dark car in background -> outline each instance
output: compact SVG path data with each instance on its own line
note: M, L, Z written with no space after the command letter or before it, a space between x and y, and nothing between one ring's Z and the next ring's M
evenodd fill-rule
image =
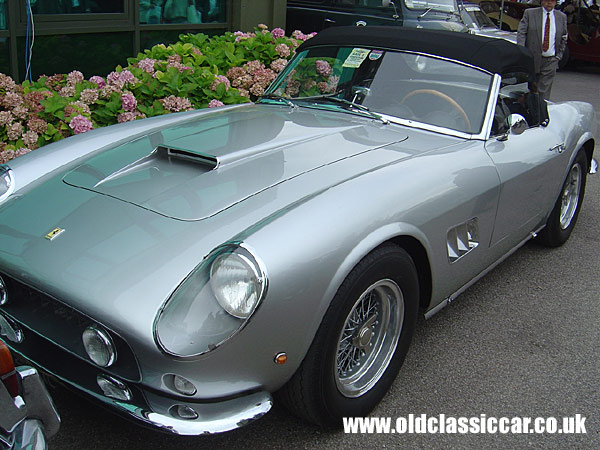
M600 14L598 10L591 9L589 4L584 0L580 6L571 5L565 2L562 6L562 10L567 14L568 26L568 44L563 58L561 61L561 66L566 65L570 61L576 60L596 63L600 63Z
M469 32L457 11L457 6L455 0L398 0L394 2L387 0L288 0L287 5L286 27L290 30L299 29L306 33L317 31L333 26L356 25L390 25L443 30Z
M15 367L10 350L4 342L0 339L0 450L14 450L21 449L42 450L47 448L46 440L58 431L60 424L60 418L38 372L35 368L27 366ZM2 336L13 338L17 340L22 336L17 328L9 322L7 318L0 316L0 329ZM0 305L4 296L3 284L0 284Z

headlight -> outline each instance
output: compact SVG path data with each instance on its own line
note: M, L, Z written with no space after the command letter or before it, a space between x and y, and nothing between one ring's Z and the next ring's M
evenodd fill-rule
M215 348L230 338L240 330L258 307L266 292L267 284L266 272L259 260L246 245L236 243L223 245L210 253L200 265L195 268L174 292L164 305L155 322L155 338L160 348L171 355L186 357L199 355Z
M103 367L107 367L113 364L116 359L116 352L112 340L107 332L95 326L90 326L84 330L82 337L85 349L90 359L99 366Z
M14 175L12 170L8 166L4 165L0 165L0 202L2 201L10 195L11 195L15 188Z
M235 253L230 253L219 255L212 264L210 274L210 284L213 292L219 304L229 313L235 317L243 319L248 318L255 308L262 293L263 281L257 265L252 263L246 256Z

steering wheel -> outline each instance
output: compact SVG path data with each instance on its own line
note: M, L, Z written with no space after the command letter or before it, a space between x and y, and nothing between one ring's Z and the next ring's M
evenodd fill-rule
M448 103L459 113L461 118L464 120L467 130L471 130L471 126L470 121L467 115L462 107L453 99L447 95L439 91L432 89L417 89L410 92L401 99L400 104L402 104L408 99L416 95L428 94L433 95L440 98Z

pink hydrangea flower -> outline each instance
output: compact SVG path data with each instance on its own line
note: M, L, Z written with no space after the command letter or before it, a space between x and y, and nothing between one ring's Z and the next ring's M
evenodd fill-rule
M257 70L263 69L265 68L264 64L257 60L253 60L246 63L243 67L246 72L252 74Z
M225 76L221 75L217 75L215 81L211 84L210 89L214 91L216 90L219 84L224 84L227 91L231 85L229 79Z
M106 82L105 81L102 77L98 76L93 76L88 80L91 82L97 84L98 88L101 89L106 86Z
M15 157L23 156L31 151L31 149L25 148L20 148L15 151Z
M224 104L222 101L215 99L213 99L209 102L208 107L210 108L224 106Z
M149 58L145 58L141 60L137 63L137 64L139 68L148 73L153 74L155 70L154 66L156 61L153 59Z
M67 84L74 85L84 80L84 78L83 74L79 71L76 70L71 72L67 75Z
M119 114L117 118L118 123L122 123L132 121L136 119L136 114L133 112L125 112L120 114Z
M38 135L35 131L31 130L29 130L22 134L23 141L28 148L32 149L35 147L37 147Z
M62 87L59 92L59 95L63 97L71 97L75 95L76 93L76 89L74 85L69 85Z
M274 28L271 32L272 36L275 38L280 38L285 36L285 31L281 28Z
M29 110L24 105L20 105L15 107L12 111L13 115L18 118L20 119L24 119L28 116Z
M245 74L241 76L234 79L232 83L232 86L238 88L243 88L247 89L251 86L253 82L253 78L250 74Z
M237 66L233 67L227 71L226 75L228 79L233 80L246 74L245 70L241 67Z
M137 101L135 97L132 93L125 93L121 95L122 106L124 111L133 111L136 109L137 105Z
M14 108L22 104L24 100L23 101L23 97L20 95L14 92L6 92L2 97L0 101L4 107L8 109L10 108Z
M193 109L191 103L188 99L174 96L173 94L169 96L159 100L162 104L164 108L171 112L177 112L182 111L189 110Z
M275 46L275 50L278 55L283 58L286 58L290 56L291 52L290 48L285 44L282 43Z
M39 118L33 117L35 118L31 118L27 123L27 126L29 129L41 134L45 132L47 132L46 131L48 127L48 123L44 120Z
M88 105L93 103L98 99L99 93L98 95L98 90L94 89L85 89L81 92L80 96L80 100Z
M80 114L75 116L71 119L69 123L69 127L73 130L74 134L80 134L89 131L93 129L93 124L90 120Z
M274 60L270 65L271 69L276 72L278 73L282 71L286 66L288 62L289 61L283 58L281 58Z
M265 88L263 85L257 83L252 86L249 91L250 91L251 94L257 96L257 97L261 96L264 92Z
M0 73L0 89L4 89L5 91L9 91L13 90L16 85L15 81L9 76L2 73Z
M331 66L327 61L321 60L317 60L315 64L317 73L324 77L330 76L332 72L332 68Z
M11 112L7 111L0 111L0 126L5 126L12 122L13 120L13 116Z
M264 24L261 23L260 25L259 23L257 27L261 30L267 30L268 28L268 26Z
M23 131L23 127L21 123L19 122L15 122L10 124L6 127L7 136L10 142L11 141L15 141L21 137Z

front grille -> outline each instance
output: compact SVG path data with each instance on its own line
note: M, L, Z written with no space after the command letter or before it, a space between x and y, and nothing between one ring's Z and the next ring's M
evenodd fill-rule
M0 307L0 311L12 319L26 329L25 335L30 337L33 332L44 339L36 340L38 346L47 347L49 354L55 353L51 347L59 347L89 364L95 367L88 357L82 342L82 334L85 328L97 322L65 304L2 273L1 276L5 283L8 296L8 302ZM127 380L137 382L141 380L140 372L133 352L125 340L113 331L104 327L110 334L118 355L117 360L113 366L101 370ZM12 347L29 359L43 366L44 362L35 360L44 356L43 348L35 348L36 357L28 354L33 351L25 338L22 344L10 343ZM26 351L27 346L30 350Z

